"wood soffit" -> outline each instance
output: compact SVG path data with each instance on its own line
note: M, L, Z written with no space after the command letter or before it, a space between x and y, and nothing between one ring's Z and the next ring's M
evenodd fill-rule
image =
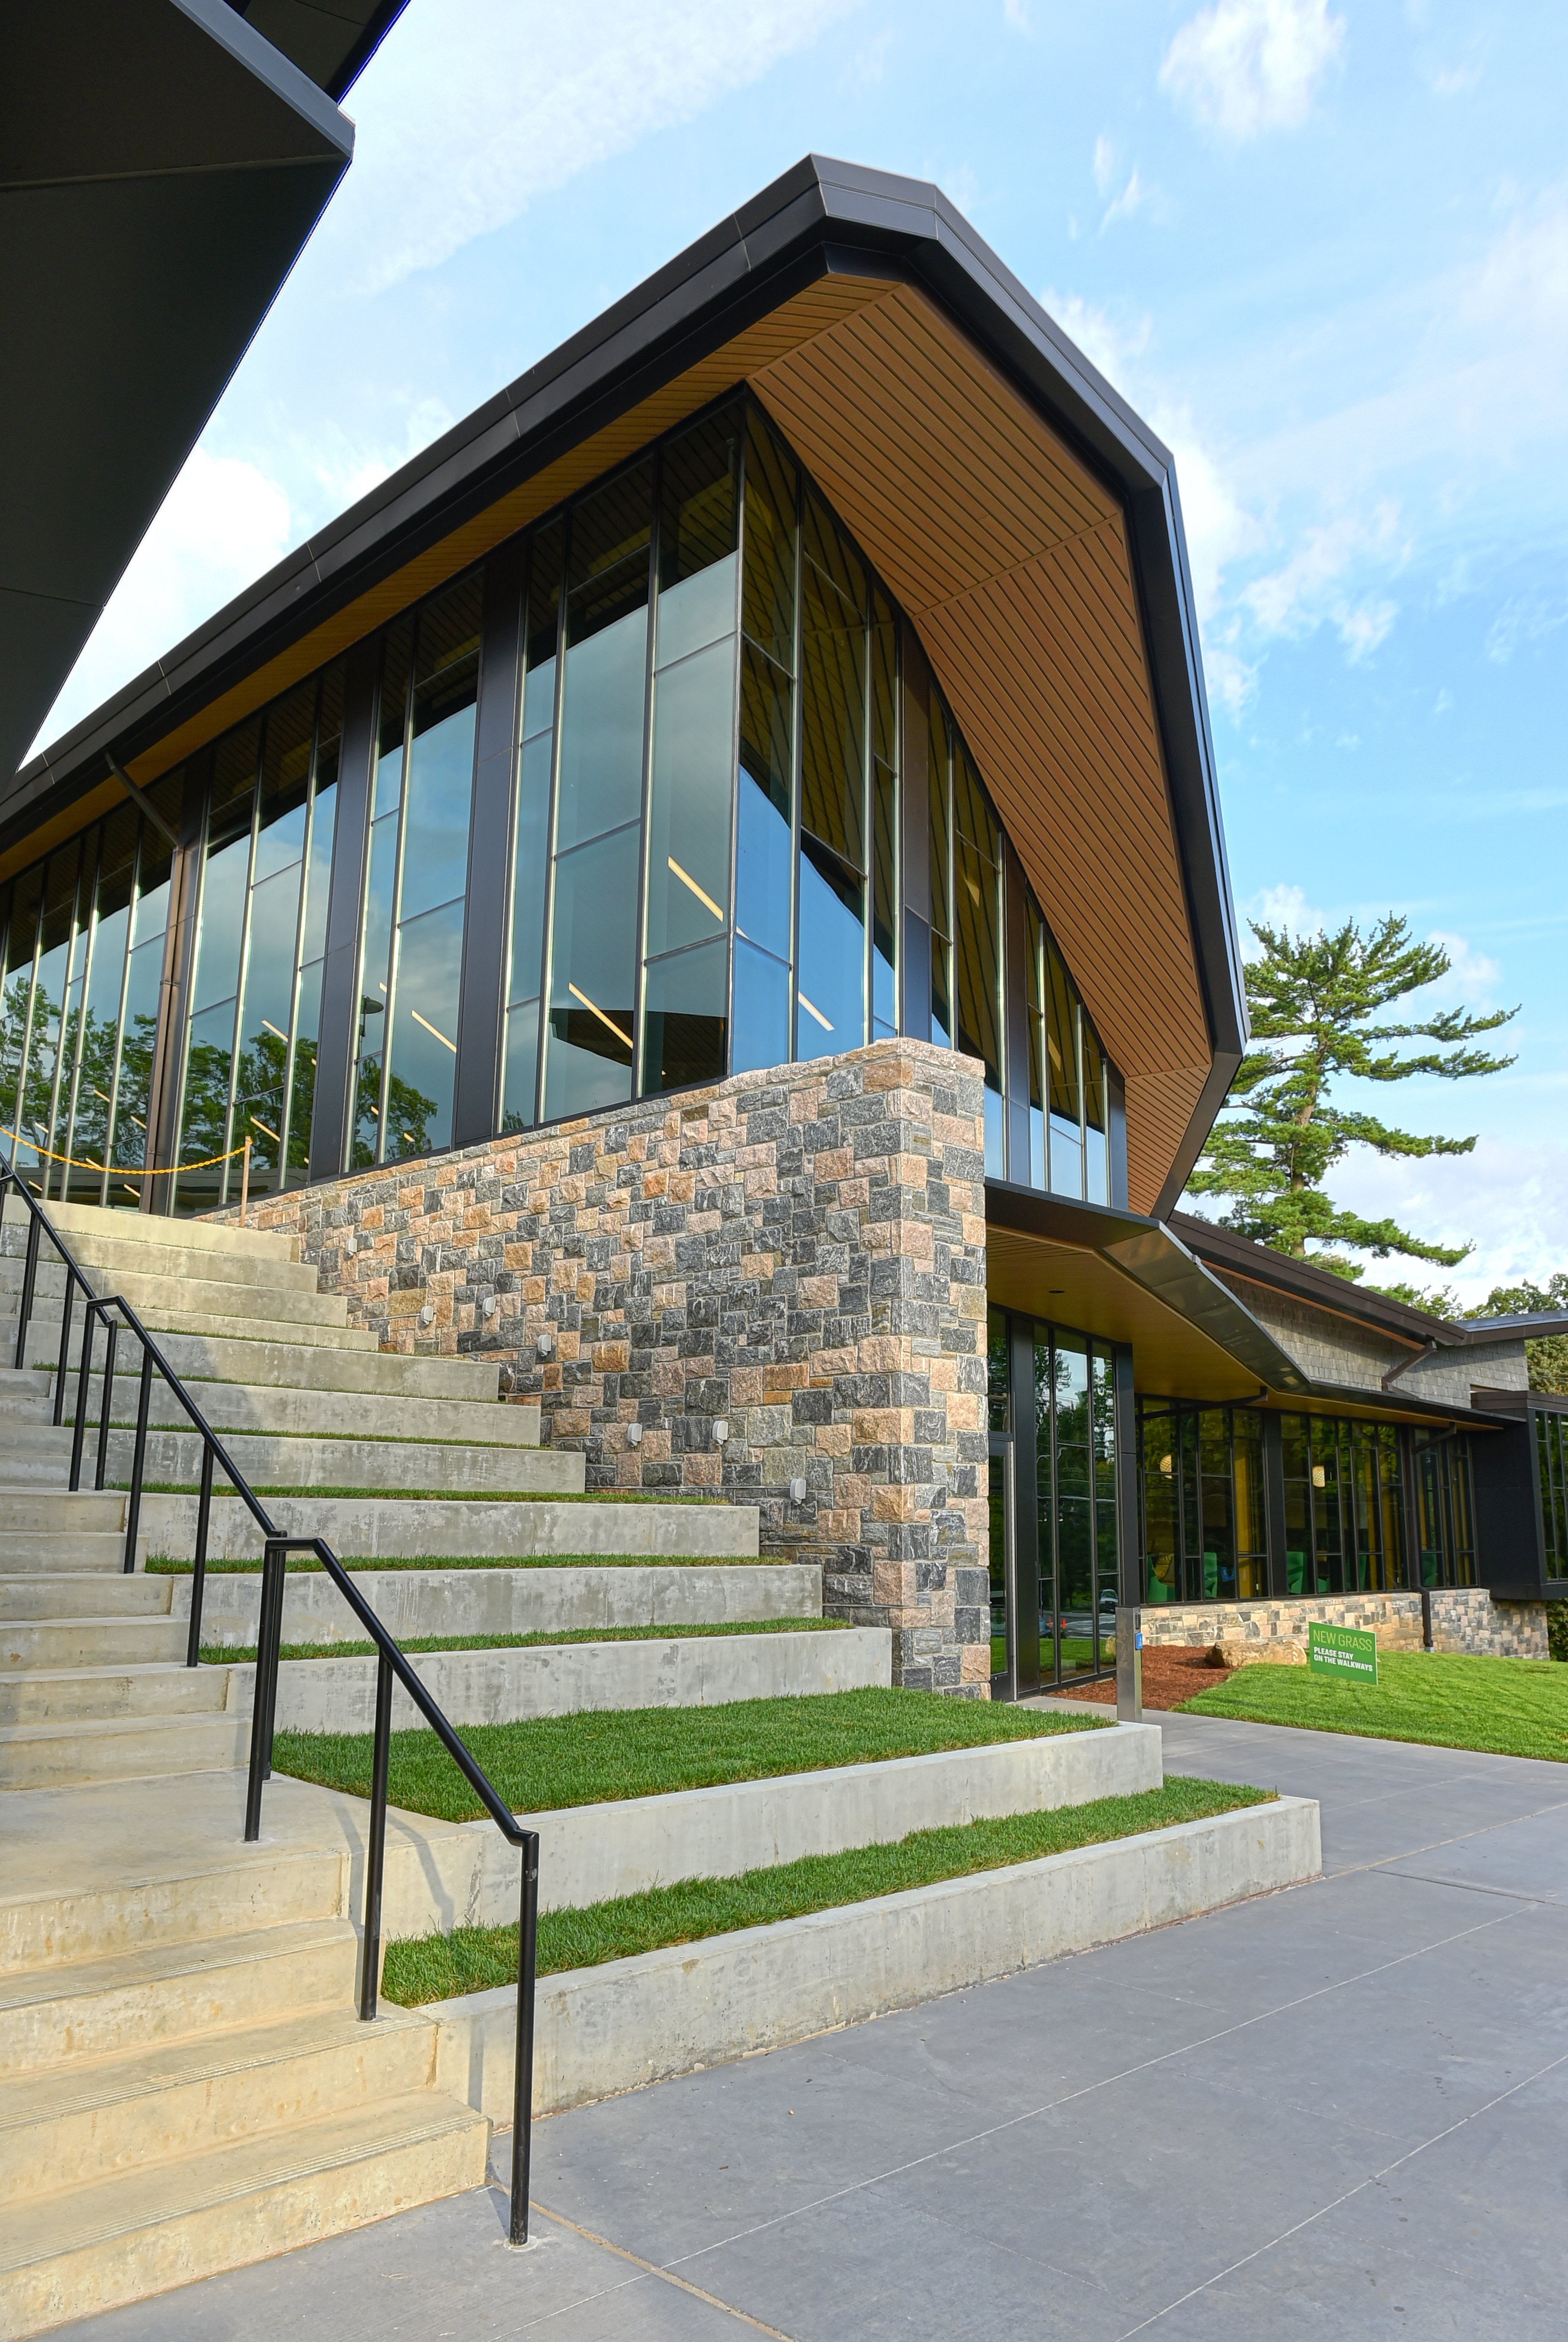
M913 620L1107 1048L1126 1080L1130 1206L1151 1210L1188 1127L1212 1061L1125 530L1118 500L924 295L902 283L828 274L687 368L329 617L132 761L131 775L145 785L737 383L749 383ZM111 800L96 789L50 826L70 835ZM36 856L41 832L0 859L1 876Z

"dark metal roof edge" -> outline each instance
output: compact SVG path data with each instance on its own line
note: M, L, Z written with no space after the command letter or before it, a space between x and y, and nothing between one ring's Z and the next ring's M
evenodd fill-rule
M705 323L710 325L813 247L894 255L1125 497L1134 566L1144 605L1153 680L1213 1063L1172 1176L1178 1194L1245 1043L1244 997L1185 545L1171 455L934 185L809 155L586 325L300 547L25 767L0 805L5 834L58 786L66 804L81 766L181 698L197 700L218 652L264 610L296 606L298 632L316 621L315 596L331 578L346 599L345 575L473 490L499 459L559 422L563 407L582 408ZM182 0L182 5L215 7L244 38L260 40L218 0Z
M1493 1339L1500 1334L1519 1334L1527 1338L1547 1338L1568 1332L1568 1311L1548 1311L1465 1321L1463 1331L1468 1341L1482 1343Z
M1171 1225L1193 1251L1220 1266L1332 1310L1335 1314L1370 1325L1417 1346L1434 1342L1441 1346L1463 1346L1473 1339L1471 1326L1423 1313L1308 1263L1296 1261L1193 1213L1172 1213Z
M333 97L223 0L172 0L172 4L255 76L305 119L343 154L345 162L353 156L355 125L340 112Z
M325 86L327 96L339 105L408 5L408 0L383 0L383 5L373 10L359 37L340 64L336 73Z

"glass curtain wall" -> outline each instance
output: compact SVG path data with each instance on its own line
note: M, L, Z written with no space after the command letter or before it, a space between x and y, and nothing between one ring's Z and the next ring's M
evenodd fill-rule
M1555 1411L1541 1407L1533 1409L1536 1449L1537 1482L1543 1537L1544 1576L1550 1579L1568 1578L1568 1418Z
M1475 1548L1469 1439L1465 1436L1430 1432L1422 1427L1413 1436L1420 1583L1424 1587L1465 1587L1475 1584Z
M0 1145L20 1167L35 1171L40 1191L77 1201L135 1209L141 1199L135 1175L145 1160L146 1120L167 920L171 852L164 836L128 803L0 892L0 922L5 936L0 999ZM171 827L177 824L185 776L178 770L154 784L149 796Z
M1149 1602L1245 1601L1262 1597L1268 1591L1266 1521L1263 1484L1263 1418L1256 1409L1225 1406L1203 1408L1140 1402L1144 1599Z
M1398 1590L1409 1584L1404 1522L1402 1446L1397 1426L1333 1417L1285 1414L1280 1418L1284 1484L1285 1586L1291 1595Z
M1014 1387L1014 1323L1009 1313L994 1307L988 1314L988 1382L991 1432L1012 1434L1018 1506L1019 1583L1032 1583L1034 1597L1025 1616L1008 1620L1004 1556L994 1546L991 1554L993 1669L1000 1675L1006 1666L1008 1634L1020 1645L1037 1636L1039 1677L1047 1683L1100 1672L1114 1664L1118 1544L1114 1357L1110 1346L1072 1330L1027 1320L1024 1327L1033 1362L1032 1386ZM1034 1649L1016 1649L1016 1676L1022 1684L1034 1680Z
M357 1076L350 1167L422 1156L451 1144L472 806L483 573L475 571L390 629L383 644L361 967Z
M175 1212L195 1214L237 1199L243 1173L238 1159L212 1161L251 1140L250 1192L261 1195L304 1184L308 1162L342 716L343 668L337 663L220 739L214 750L182 1070Z

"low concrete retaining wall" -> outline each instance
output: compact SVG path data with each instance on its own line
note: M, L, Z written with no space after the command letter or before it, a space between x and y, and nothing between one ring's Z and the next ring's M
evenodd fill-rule
M670 1565L654 1566L355 1571L355 1585L399 1640L431 1636L552 1632L580 1628L737 1623L820 1615L821 1576L813 1564ZM330 1579L318 1572L294 1572L286 1579L282 1638L294 1642L363 1639L363 1628ZM210 1576L205 1585L203 1636L207 1644L254 1645L259 1626L260 1573ZM173 1580L173 1612L188 1619L192 1580L185 1576Z
M1315 1622L1374 1631L1382 1643L1417 1648L1422 1647L1422 1605L1420 1593L1360 1593L1231 1604L1144 1605L1140 1615L1145 1647L1207 1646L1223 1639L1297 1639L1305 1645L1309 1625ZM1432 1594L1433 1647L1441 1651L1543 1658L1549 1656L1543 1603L1496 1602L1486 1588L1435 1589Z
M1273 1803L739 1933L543 1978L538 1985L534 2112L542 2116L922 2002L1321 1875L1319 1814L1315 1801L1284 1797ZM516 1991L505 1987L431 2007L438 2028L437 2086L504 2123L511 2117Z
M886 1627L411 1654L410 1661L451 1722L460 1726L583 1711L655 1706L697 1707L748 1699L837 1692L891 1684L891 1633ZM377 1662L371 1656L286 1661L279 1667L277 1727L308 1731L370 1731L374 1723ZM230 1667L225 1707L249 1715L254 1702L255 1666ZM419 1727L424 1721L404 1691L395 1688L391 1719L394 1731Z
M1152 1725L1119 1726L544 1813L531 1817L541 1837L540 1907L578 1907L686 1878L736 1876L751 1868L902 1838L915 1830L1070 1805L1158 1787L1163 1780L1160 1730ZM384 1927L389 1937L514 1920L519 1897L519 1857L488 1821L447 1827L394 1814L388 1829Z
M657 1556L755 1557L758 1550L758 1514L755 1506L680 1502L570 1502L547 1497L468 1503L459 1499L350 1498L315 1496L267 1498L267 1508L285 1536L325 1537L341 1556L414 1557L427 1554L492 1556L591 1553ZM194 1553L197 1496L148 1494L142 1502L148 1551L182 1559ZM238 1497L214 1496L208 1552L213 1558L241 1558L260 1555L264 1539Z

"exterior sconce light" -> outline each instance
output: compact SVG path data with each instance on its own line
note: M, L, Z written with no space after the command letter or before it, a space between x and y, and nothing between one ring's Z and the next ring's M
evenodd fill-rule
M626 1437L628 1446L634 1448L642 1445L644 1427L640 1422L633 1422L627 1426Z
M546 1358L550 1356L553 1345L551 1336L547 1333L540 1333L536 1340L537 1356L542 1359Z
M795 1477L789 1483L789 1496L792 1502L800 1503L804 1501L807 1494L807 1481L803 1477Z
M498 1296L492 1294L485 1296L482 1306L484 1316L487 1319L494 1315L499 1306Z
M434 1321L434 1306L427 1301L419 1313L418 1322L422 1326L427 1326Z
M730 1426L727 1418L716 1418L713 1426L713 1435L715 1445L722 1446L726 1443L730 1436Z

